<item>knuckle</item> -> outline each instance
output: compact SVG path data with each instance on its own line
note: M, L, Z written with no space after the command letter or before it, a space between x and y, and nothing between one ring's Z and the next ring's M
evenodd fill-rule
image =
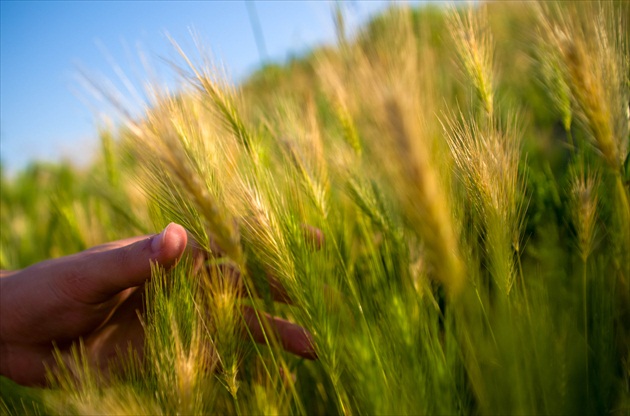
M50 281L50 289L54 296L63 301L69 300L76 301L83 301L86 296L86 287L89 283L86 278L84 269L80 265L75 262L69 262L64 269L64 273L57 278Z

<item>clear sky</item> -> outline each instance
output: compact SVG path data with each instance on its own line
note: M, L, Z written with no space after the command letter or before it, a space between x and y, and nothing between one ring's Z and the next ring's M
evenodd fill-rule
M169 81L169 68L160 59L177 56L164 33L167 33L189 52L194 53L195 49L190 31L197 33L202 43L224 64L233 80L237 81L258 67L261 61L248 11L256 10L268 58L279 63L292 55L298 55L318 44L334 42L333 3L324 1L256 1L247 5L246 0L216 1L0 1L0 157L6 169L13 171L36 159L58 161L65 158L77 162L87 162L98 145L95 119L104 109L80 81L79 72L84 71L93 79L112 79L121 91L125 89L116 72L117 67L138 87L148 80L140 56L146 55L160 80ZM389 5L386 0L342 2L350 27L356 27L370 16ZM132 104L137 102L130 91L124 91L124 95Z

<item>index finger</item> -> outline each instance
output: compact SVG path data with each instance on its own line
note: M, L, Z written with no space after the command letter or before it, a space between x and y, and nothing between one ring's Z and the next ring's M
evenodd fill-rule
M136 237L96 247L74 255L44 262L31 266L31 270L40 271L48 274L51 284L56 285L59 292L66 295L70 298L83 303L100 303L123 290L132 287L138 286L146 282L151 277L151 264L155 262L167 268L173 266L180 258L186 247L187 238L185 229L177 224L171 223L159 234L149 237Z
M244 319L250 334L255 341L262 344L267 344L269 335L274 334L285 351L312 360L316 359L317 355L315 351L312 336L307 330L300 326L278 317L274 317L266 313L258 311L251 307L245 306L243 310Z

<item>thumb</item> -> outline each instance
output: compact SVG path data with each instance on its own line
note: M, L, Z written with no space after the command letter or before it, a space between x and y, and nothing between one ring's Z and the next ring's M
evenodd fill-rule
M171 222L161 233L147 238L127 240L111 243L96 249L89 250L70 256L48 262L42 263L40 267L47 267L49 275L52 279L53 284L58 285L62 293L68 294L71 298L84 303L96 303L103 302L124 289L142 285L151 277L151 263L155 262L167 268L175 265L182 255L186 247L187 241L186 229L177 224Z

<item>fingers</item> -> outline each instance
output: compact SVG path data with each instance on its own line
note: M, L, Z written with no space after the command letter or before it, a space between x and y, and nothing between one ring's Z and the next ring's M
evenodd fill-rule
M188 245L192 256L195 260L194 268L197 271L204 267L209 271L213 267L217 267L221 270L223 275L229 276L230 283L237 287L242 287L241 282L241 275L240 271L228 263L222 264L218 266L211 266L205 261L210 257L214 256L219 258L223 257L223 253L218 247L214 241L209 242L213 247L212 254L205 251L190 237ZM304 223L301 227L304 240L310 249L315 251L319 250L323 247L325 240L323 232L319 229ZM269 293L274 301L290 304L293 303L288 293L279 280L270 273L266 273L267 280ZM241 292L242 297L246 294Z
M220 270L220 274L226 281L236 292L240 297L244 297L248 296L248 292L245 289L242 280L242 275L238 269L229 265L214 266ZM282 284L274 277L270 275L266 275L266 279L268 284L267 288L273 301L289 304L293 304L293 303L288 293ZM259 293L255 293L254 296L261 297Z
M321 249L323 245L325 240L323 232L319 229L315 227L311 226L305 223L302 227L305 240L313 250L317 250Z
M105 373L118 368L123 362L120 352L127 352L131 350L141 359L143 355L144 337L144 328L139 317L144 305L144 291L142 287L131 290L130 296L118 307L108 321L108 325L102 326L88 336L85 340L85 345L91 365L98 367Z
M151 263L155 262L167 268L173 266L182 255L186 247L187 237L185 229L177 224L171 223L159 234L149 237L129 239L101 246L70 256L42 263L32 267L44 268L53 280L53 284L58 285L59 290L75 300L86 303L98 303L107 300L113 295L125 289L141 285L151 277Z
M253 338L256 342L264 344L268 342L268 337L272 334L277 338L284 350L304 358L313 360L317 358L314 348L311 335L305 329L298 325L277 317L273 317L267 313L258 312L250 307L244 307L243 311L245 322Z

